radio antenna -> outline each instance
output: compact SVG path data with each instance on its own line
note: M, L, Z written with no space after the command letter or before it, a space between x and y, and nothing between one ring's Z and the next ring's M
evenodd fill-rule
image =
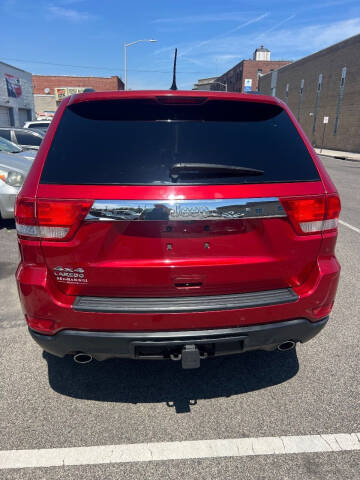
M170 90L178 90L176 83L176 72L177 54L177 48L175 48L174 64L173 67L173 80L172 84L170 88Z

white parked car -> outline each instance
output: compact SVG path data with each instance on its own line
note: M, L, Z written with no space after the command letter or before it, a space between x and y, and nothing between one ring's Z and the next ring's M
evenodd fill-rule
M16 154L17 158L21 157L31 161L33 161L35 157L37 152L33 150L26 150L12 142L4 138L0 137L0 152L15 154Z
M44 130L46 131L49 126L51 122L51 120L35 120L33 121L29 121L25 122L24 127L22 128L39 129Z

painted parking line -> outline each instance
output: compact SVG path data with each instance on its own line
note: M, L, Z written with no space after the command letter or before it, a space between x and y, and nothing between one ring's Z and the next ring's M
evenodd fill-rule
M237 457L263 455L279 455L309 453L351 451L360 450L360 433L352 433L350 434L332 434L270 437L227 439L155 443L147 443L131 444L49 449L0 451L0 469L11 469L87 465L114 463L148 462L157 461L230 457Z
M351 225L352 224L349 224L341 220L339 220L339 223L360 234L360 229Z

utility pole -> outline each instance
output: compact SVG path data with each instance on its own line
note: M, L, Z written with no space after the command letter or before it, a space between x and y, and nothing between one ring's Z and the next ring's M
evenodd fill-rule
M127 88L127 46L125 42L124 43L124 89L126 92Z
M141 42L151 42L149 43L157 42L157 40L153 39L141 39L133 42L128 43L124 42L124 90L127 90L127 47L134 45Z

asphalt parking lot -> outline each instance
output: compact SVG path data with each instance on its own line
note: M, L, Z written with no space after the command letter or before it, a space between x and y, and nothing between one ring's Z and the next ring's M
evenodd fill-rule
M256 352L205 361L199 370L183 371L176 362L142 362L112 360L81 366L68 359L59 359L43 353L28 335L18 300L14 276L18 260L14 222L1 223L0 231L0 451L31 450L31 455L42 458L37 449L51 449L56 453L61 448L157 443L174 442L271 437L360 433L360 356L359 349L360 327L360 274L359 263L360 241L360 163L323 157L323 161L339 190L342 200L342 210L337 255L342 267L342 275L336 302L329 324L314 340L289 352ZM202 455L201 449L204 443L194 444L195 452L192 459L182 458L181 449L185 444L175 444L178 453L172 459L141 461L141 456L128 463L103 464L90 461L83 465L43 467L41 461L38 468L2 469L0 455L0 479L128 479L132 478L171 479L239 478L246 479L349 479L360 478L360 450L334 451L256 455L252 452L243 456Z

